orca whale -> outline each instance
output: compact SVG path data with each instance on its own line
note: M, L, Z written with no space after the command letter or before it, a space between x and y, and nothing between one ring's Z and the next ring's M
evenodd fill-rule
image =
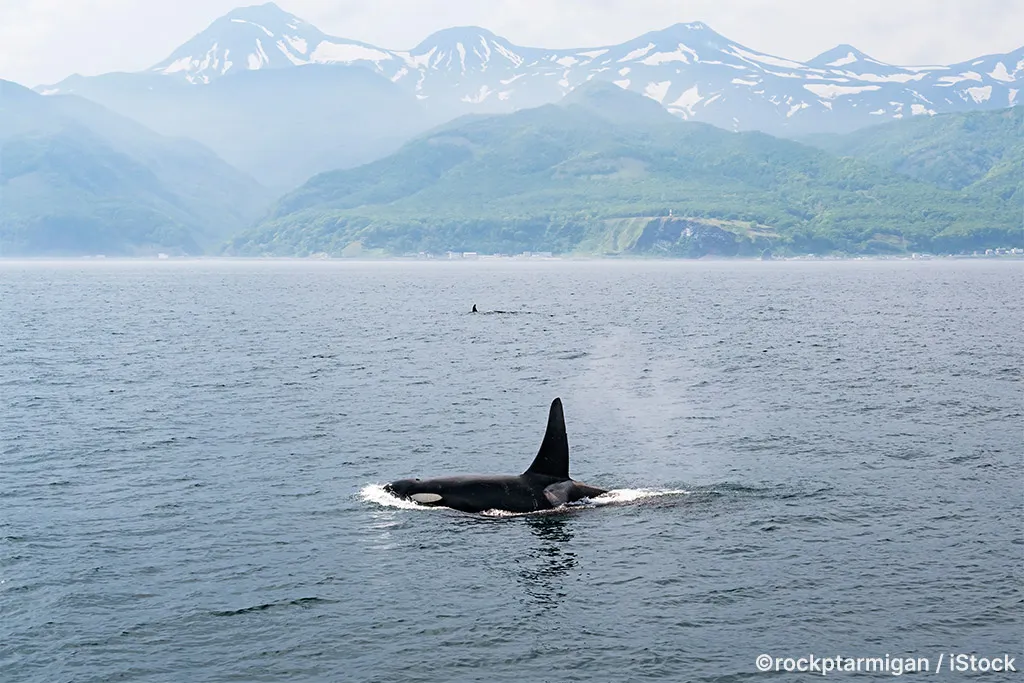
M466 512L480 512L493 509L514 512L528 512L551 509L585 498L591 498L607 492L603 489L572 480L569 476L569 451L562 404L559 398L555 398L550 407L546 432L539 450L531 466L520 475L502 476L474 475L427 479L408 479L395 481L385 485L385 490L398 497L429 506L443 506Z

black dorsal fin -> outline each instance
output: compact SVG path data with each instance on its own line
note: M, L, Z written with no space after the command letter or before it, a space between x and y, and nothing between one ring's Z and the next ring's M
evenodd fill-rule
M525 474L538 474L565 479L569 479L569 453L567 436L562 405L560 398L555 398L550 408L546 432L538 453Z

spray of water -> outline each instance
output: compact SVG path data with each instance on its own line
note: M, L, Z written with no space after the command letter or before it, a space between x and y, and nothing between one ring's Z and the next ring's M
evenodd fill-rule
M363 487L360 491L359 495L362 500L376 504L385 507L397 508L411 510L431 510L439 508L422 505L415 502L397 497L385 490L383 484L371 484Z
M686 388L694 381L692 373L674 358L659 357L648 349L643 336L627 328L616 328L613 332L597 341L589 356L586 369L574 378L574 393L587 397L587 412L577 411L574 418L587 421L576 433L591 433L609 448L657 456L656 461L673 462L677 457L672 438L695 412Z

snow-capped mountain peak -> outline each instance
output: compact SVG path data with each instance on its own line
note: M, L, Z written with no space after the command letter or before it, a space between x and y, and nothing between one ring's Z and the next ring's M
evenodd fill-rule
M639 38L653 38L657 43L659 38L663 38L668 42L679 40L695 40L699 42L712 43L719 41L724 43L729 41L704 23L697 20L697 22L680 22L659 30L652 31Z
M518 67L525 61L524 50L515 46L485 29L473 26L449 28L433 33L411 50L403 55L412 67L434 70L443 69L461 73L486 71L494 63L500 64L502 69L508 65Z
M226 20L237 23L252 23L275 29L282 32L286 29L299 30L299 26L308 25L304 20L282 9L273 2L268 2L261 5L244 6L232 10L217 21Z
M708 122L730 129L758 129L777 134L848 130L888 119L969 109L1012 106L1018 103L1019 82L1024 81L1024 48L949 66L896 66L874 58L847 44L839 45L805 62L764 53L726 38L701 21L681 22L616 45L589 48L551 49L518 46L484 28L469 25L436 31L411 50L394 50L326 34L272 3L235 9L192 38L149 72L201 86L242 71L287 68L309 64L364 67L388 79L420 100L439 118L471 112L501 112L553 102L590 80L604 81L651 98L677 117ZM82 83L70 82L38 89L47 94L72 91Z
M460 26L439 30L429 35L409 52L414 53L424 52L434 47L451 47L460 43L471 43L479 41L486 41L499 40L506 42L485 28L474 26Z
M397 59L393 52L360 42L326 35L314 26L270 3L239 8L216 20L205 30L181 46L166 59L152 67L150 71L183 78L193 84L207 84L218 78L241 71L289 67L312 63L345 64L364 62L379 64Z
M206 29L175 50L170 56L149 70L160 74L181 77L192 83L208 83L222 76L241 71L285 67L308 62L310 49L322 41L323 35L319 30L295 16L282 10L273 2L262 5L238 8L216 20Z
M826 69L844 67L848 68L855 64L866 64L879 65L887 67L891 66L875 59L848 44L842 44L820 54L807 62L808 66Z

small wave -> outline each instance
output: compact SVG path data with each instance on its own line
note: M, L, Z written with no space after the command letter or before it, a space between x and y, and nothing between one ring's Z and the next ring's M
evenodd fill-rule
M691 491L682 489L662 489L645 488L641 489L613 489L592 499L587 498L556 508L520 513L497 509L487 510L480 514L491 517L507 517L559 513L574 509L600 507L608 505L631 503L650 498L677 495L688 495ZM427 506L408 500L399 498L386 491L382 484L371 484L362 488L359 495L362 500L383 506L411 510L451 510L443 506Z
M308 607L318 604L327 603L334 603L338 601L323 598L313 597L306 597L292 600L269 603L265 603L239 609L215 611L210 613L214 616L234 616L276 608L293 606Z
M702 492L715 495L736 494L769 494L775 491L776 489L769 487L746 485L737 483L725 482L701 487Z

